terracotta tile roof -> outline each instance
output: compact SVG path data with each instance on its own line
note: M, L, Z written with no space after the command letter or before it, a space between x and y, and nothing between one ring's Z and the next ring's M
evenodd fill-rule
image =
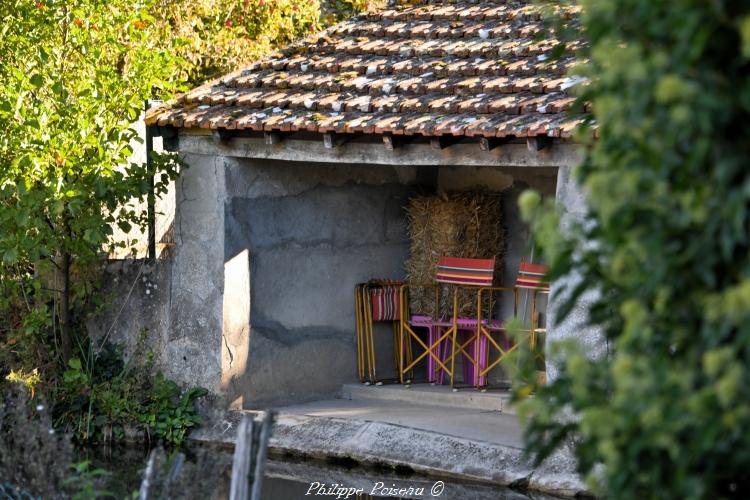
M552 59L549 55L558 42L544 26L537 7L519 0L470 2L458 0L385 10L355 17L225 77L198 88L147 114L146 123L176 127L289 132L293 131L440 136L527 137L539 135L568 138L583 116L568 113L575 101L568 89L580 81L565 75L575 61L570 55Z

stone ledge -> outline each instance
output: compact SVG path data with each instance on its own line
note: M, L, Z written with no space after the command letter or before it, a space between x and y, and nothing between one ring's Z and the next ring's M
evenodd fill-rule
M278 417L270 443L271 452L323 459L329 458L350 459L366 465L385 465L389 467L407 467L428 476L480 482L502 486L510 486L552 494L570 496L586 495L586 487L575 472L574 460L567 452L560 452L535 469L523 455L523 451L516 448L461 438L389 423L365 421L352 418L318 417L290 414L286 414L282 411ZM212 427L197 430L190 437L196 440L231 443L234 439L234 429L242 413L232 411Z

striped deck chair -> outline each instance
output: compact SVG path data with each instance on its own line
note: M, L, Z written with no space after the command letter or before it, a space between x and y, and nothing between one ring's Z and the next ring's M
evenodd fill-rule
M394 364L398 367L398 322L400 318L399 292L403 283L399 281L387 280L370 280L369 282L356 285L355 290L355 303L357 334L357 348L358 374L361 382L368 383L382 384L383 380L378 379L376 369L375 348L373 330L373 322L394 322Z
M531 327L527 330L530 348L534 349L536 345L536 336L542 331L536 326L537 310L537 293L549 293L550 284L544 278L548 269L545 265L521 261L514 288L514 305L513 316L518 317L518 296L520 292L526 290L531 294ZM503 327L496 327L495 323L483 320L480 314L478 332L480 336L486 337L488 350L487 357L493 349L498 354L493 360L479 369L479 377L484 382L488 373L502 362L506 357L520 345L508 338ZM497 340L493 337L492 332L500 332L503 338ZM520 319L525 322L525 309Z
M440 323L439 326L447 326L450 334L451 352L448 358L451 364L451 387L455 387L455 366L457 355L462 354L464 382L478 387L486 385L486 369L488 358L488 337L481 334L481 328L499 328L500 324L489 319L481 319L483 290L502 290L493 286L495 265L495 259L479 259L442 257L439 261L436 282L455 285L453 297L453 316L450 324ZM474 290L477 295L477 317L458 317L458 294L459 288L465 290Z
M549 282L545 281L544 278L548 271L548 267L546 265L527 262L521 262L519 266L519 270L516 282L516 286L521 289L528 289L548 293L550 288Z
M537 346L538 336L546 334L546 328L539 328L538 295L543 294L549 295L550 289L550 283L544 279L549 269L545 264L538 264L522 261L519 267L519 272L516 281L516 287L521 290L525 290L530 295L531 301L531 307L529 337L530 347L535 351ZM526 305L521 317L522 321L526 321ZM544 356L541 352L539 355Z
M455 358L460 352L464 357L464 379L470 379L476 384L481 383L478 376L482 357L481 338L475 334L470 341L464 342L457 346L458 330L475 330L479 322L475 318L458 318L458 289L478 290L484 287L491 287L493 283L495 263L495 259L476 259L440 257L435 280L437 284L453 285L452 310L448 319L433 318L430 326L429 335L426 343L416 334L408 318L407 286L402 287L401 300L402 315L401 324L401 347L414 341L424 350L407 364L402 352L400 370L402 383L406 373L414 369L415 365L427 357L428 363L428 381L439 381L447 375L453 388L455 380ZM440 301L436 297L436 304ZM447 352L450 344L450 353Z

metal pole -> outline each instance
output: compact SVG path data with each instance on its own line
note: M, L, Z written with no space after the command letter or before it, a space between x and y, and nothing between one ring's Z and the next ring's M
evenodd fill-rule
M529 294L532 293L527 291L527 292L524 297L524 301L522 317L522 321L525 325L526 314L528 309ZM532 246L530 254L530 258L529 263L533 263L535 246L534 248L533 243L532 241Z
M153 132L152 127L147 125L145 132L146 158L146 163L148 175L148 185L149 187L147 197L148 241L148 259L152 261L156 259L156 243L155 220L155 194L154 177L152 153L153 153ZM145 111L149 110L151 106L151 102L146 99L145 106Z

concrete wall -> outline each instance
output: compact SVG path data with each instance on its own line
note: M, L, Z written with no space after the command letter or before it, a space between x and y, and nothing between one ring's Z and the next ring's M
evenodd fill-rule
M437 190L491 189L503 192L504 223L507 231L503 284L512 286L521 256L528 256L528 229L518 220L517 197L528 186L553 196L558 172L552 167L519 168L476 166L449 167L377 165L243 159L210 154L182 153L187 166L175 184L176 212L174 222L175 247L170 257L150 266L136 262L115 268L108 286L114 298L111 308L90 328L134 349L139 332L166 375L186 385L201 385L220 396L221 405L258 407L334 396L343 383L356 381L353 284L373 278L401 278L408 250L404 208L409 197L427 178ZM390 344L384 340L378 348L387 367ZM389 339L388 329L380 329L375 335Z
M249 263L250 287L250 333L246 369L232 376L226 389L244 399L245 406L311 399L333 395L344 382L356 380L353 286L372 277L401 279L408 246L403 208L414 188L415 169L378 166L335 165L243 160L236 160L226 169L227 201L225 208L225 264L238 259ZM240 293L225 289L225 305L229 294L236 294L235 305L247 301ZM240 327L224 325L225 335L233 335L228 330Z
M529 232L518 216L517 197L528 186L554 197L557 171L553 168L427 167L422 168L226 159L225 163L225 270L222 386L234 403L252 407L332 396L343 383L355 381L354 312L352 290L355 284L373 277L401 279L408 249L404 209L418 179L435 178L438 191L488 189L504 192L503 206L507 248L503 284L513 286L521 256L529 257ZM391 342L387 327L376 330L380 374L393 374L390 359ZM508 315L513 305L506 303L503 308Z

